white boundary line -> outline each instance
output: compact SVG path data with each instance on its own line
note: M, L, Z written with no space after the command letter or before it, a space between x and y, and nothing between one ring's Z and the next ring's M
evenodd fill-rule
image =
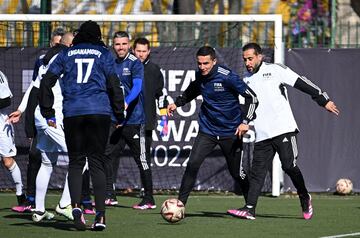
M322 238L333 238L348 237L355 236L359 235L360 237L360 232L355 233L343 234L338 235L330 236L319 237Z

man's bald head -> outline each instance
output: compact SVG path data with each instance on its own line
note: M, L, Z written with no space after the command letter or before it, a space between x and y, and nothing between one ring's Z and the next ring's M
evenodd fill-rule
M60 43L67 46L68 47L72 46L72 42L74 38L74 37L73 33L69 32L68 32L64 34L61 39Z

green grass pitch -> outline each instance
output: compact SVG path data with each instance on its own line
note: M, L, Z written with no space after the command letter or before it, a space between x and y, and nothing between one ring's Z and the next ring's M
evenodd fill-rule
M338 196L327 194L313 194L314 217L307 221L302 219L299 199L295 196L283 195L278 198L260 197L255 220L244 220L232 217L226 214L226 209L242 207L243 203L242 197L231 195L191 195L186 206L186 218L178 223L170 224L163 220L159 213L162 202L171 196L159 195L155 197L158 207L154 210L140 211L134 210L130 207L140 200L135 197L117 196L120 204L116 207L108 207L106 211L107 227L105 231L101 232L84 231L86 232L75 231L71 222L60 216L55 216L55 220L35 223L31 220L31 213L21 214L11 212L10 207L15 204L16 199L13 193L0 193L0 237L7 238L37 238L48 237L65 238L118 237L140 238L163 237L205 238L212 237L229 237L233 238L242 237L250 238L269 237L323 237L349 234L342 237L360 237L360 195ZM53 212L59 198L58 193L50 193L47 197L46 203L48 210ZM94 217L86 214L87 224L92 224Z

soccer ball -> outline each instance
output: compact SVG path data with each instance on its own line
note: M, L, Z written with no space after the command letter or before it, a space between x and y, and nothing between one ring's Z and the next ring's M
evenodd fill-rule
M171 223L175 223L181 220L185 217L185 207L183 203L179 200L175 198L171 198L164 201L164 202L161 207L161 215L167 222Z
M353 185L350 179L344 178L342 178L338 180L336 184L336 192L339 194L343 195L350 194L353 188Z

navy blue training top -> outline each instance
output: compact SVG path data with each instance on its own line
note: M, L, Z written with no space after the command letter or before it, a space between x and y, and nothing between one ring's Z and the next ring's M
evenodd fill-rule
M196 80L191 83L181 96L178 97L175 102L176 106L182 106L194 99L199 95L202 95L203 99L199 114L199 130L204 133L215 136L234 136L236 129L245 119L252 119L257 102L256 95L252 91L240 77L229 69L223 66L215 65L209 73L209 74L205 76L201 75L200 71L196 71ZM245 97L246 103L246 111L242 112L240 105L238 95ZM249 106L255 104L251 107Z
M116 59L115 68L117 74L120 79L122 84L124 88L125 101L128 103L128 107L126 111L126 117L123 125L130 124L134 125L139 124L144 124L145 120L144 97L143 86L141 86L141 89L138 95L133 95L132 92L133 87L138 87L140 86L133 81L143 81L144 69L143 65L140 60L136 58L132 53L128 53L124 59ZM111 119L115 120L114 115Z
M56 59L50 66L49 71L57 76L64 75L60 82L63 96L63 109L64 117L69 117L83 115L100 114L111 115L112 111L109 98L107 91L107 78L112 75L115 75L115 62L111 53L106 47L87 43L81 43L69 48L61 51Z

